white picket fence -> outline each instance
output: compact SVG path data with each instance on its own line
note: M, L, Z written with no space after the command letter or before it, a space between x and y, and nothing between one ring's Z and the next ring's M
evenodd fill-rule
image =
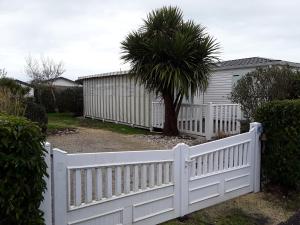
M157 224L227 200L251 192L257 192L260 188L260 143L259 138L262 126L258 123L252 123L249 132L191 147L184 144L179 144L170 150L129 151L123 152L88 153L70 154L58 149L53 149L53 155L52 164L48 163L53 172L47 181L48 187L53 187L53 194L51 198L51 191L46 192L43 207L47 221L46 225L51 225L51 217L54 225L89 225L96 224L100 225L133 224ZM51 153L49 145L45 148Z
M208 104L182 104L179 112L178 119L178 128L181 132L189 134L194 134L198 135L205 136L207 140L210 140L211 138L220 134L231 135L240 133L240 128L241 112L239 104L216 104L210 103ZM164 104L161 102L152 102L152 128L163 128L165 112L164 111Z

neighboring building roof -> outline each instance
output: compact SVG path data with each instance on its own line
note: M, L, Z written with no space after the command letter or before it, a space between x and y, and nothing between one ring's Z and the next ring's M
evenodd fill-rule
M297 67L300 68L300 63L296 63L287 61L274 59L258 57L252 57L248 58L244 58L240 59L230 60L223 61L217 64L217 66L216 70L223 70L240 68L244 68L255 67L273 65L289 65L293 67Z
M17 84L18 82L18 84L30 87L32 87L32 85L26 82L16 79L14 79Z
M218 71L220 70L224 70L244 68L253 68L262 66L277 65L288 65L292 67L295 67L300 68L300 63L296 63L287 61L273 59L258 57L249 57L251 58L246 58L231 60L222 61L218 63L214 70ZM87 79L101 77L114 76L121 75L125 75L129 73L129 71L120 71L116 72L113 72L98 74L79 77L77 81L81 82L82 80Z
M63 77L58 77L56 78L55 78L47 80L48 81L64 80L69 81L67 82L71 82L78 85L78 83L77 82L67 78Z

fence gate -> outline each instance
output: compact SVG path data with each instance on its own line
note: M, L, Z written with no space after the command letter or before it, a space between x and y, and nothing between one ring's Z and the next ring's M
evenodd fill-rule
M260 171L260 144L259 140L260 124L252 122L250 132L199 145L190 147L184 144L178 144L175 148L168 150L92 153L69 154L58 149L53 149L53 161L52 165L53 175L49 177L53 180L53 225L85 225L150 224L157 224L227 200L247 193L259 191ZM43 208L49 219L51 210L51 197L45 196ZM51 191L44 193L50 195Z
M185 147L187 169L183 175L184 179L182 182L182 214L187 214L195 211L227 200L251 192L259 190L259 174L256 174L261 169L255 167L255 157L258 157L256 150L256 132L253 128L250 132L219 140L191 147ZM255 181L255 174L258 176ZM256 190L254 189L256 185Z

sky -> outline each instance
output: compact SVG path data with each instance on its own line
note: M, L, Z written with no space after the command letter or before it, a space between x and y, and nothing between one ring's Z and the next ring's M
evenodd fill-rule
M109 0L6 0L0 0L0 68L5 68L9 76L25 81L31 80L25 73L25 60L29 55L33 58L48 57L57 62L62 61L66 71L63 76L74 80L81 76L110 72L129 69L129 65L124 63L120 58L121 54L120 43L128 33L136 29L143 24L143 20L151 10L170 5L180 7L183 12L185 21L189 19L207 28L207 32L216 38L221 47L220 59L225 60L257 56L296 62L300 62L300 1L296 0L196 0L186 0L182 1L176 0L165 1L161 0L125 0L119 1Z

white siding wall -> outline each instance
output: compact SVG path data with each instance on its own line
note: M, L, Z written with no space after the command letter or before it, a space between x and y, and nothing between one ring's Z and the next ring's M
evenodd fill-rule
M213 72L210 79L208 89L204 92L204 96L203 92L198 95L197 94L194 98L194 104L205 104L209 102L212 102L216 104L223 104L232 103L229 98L230 97L233 85L233 80L237 80L247 73L254 70L256 68L249 68L245 69L241 69L223 70ZM236 75L239 75L238 79L237 77L233 78L235 74Z
M62 86L71 87L75 87L80 86L80 85L73 82L67 81L69 80L62 79L58 79L54 81L53 84L55 86Z
M110 76L98 78L92 78L83 80L84 102L84 115L87 117L95 118L124 123L142 127L150 127L151 123L151 111L152 95L147 92L142 85L136 85L133 80L129 79L128 75L121 75L119 76Z

